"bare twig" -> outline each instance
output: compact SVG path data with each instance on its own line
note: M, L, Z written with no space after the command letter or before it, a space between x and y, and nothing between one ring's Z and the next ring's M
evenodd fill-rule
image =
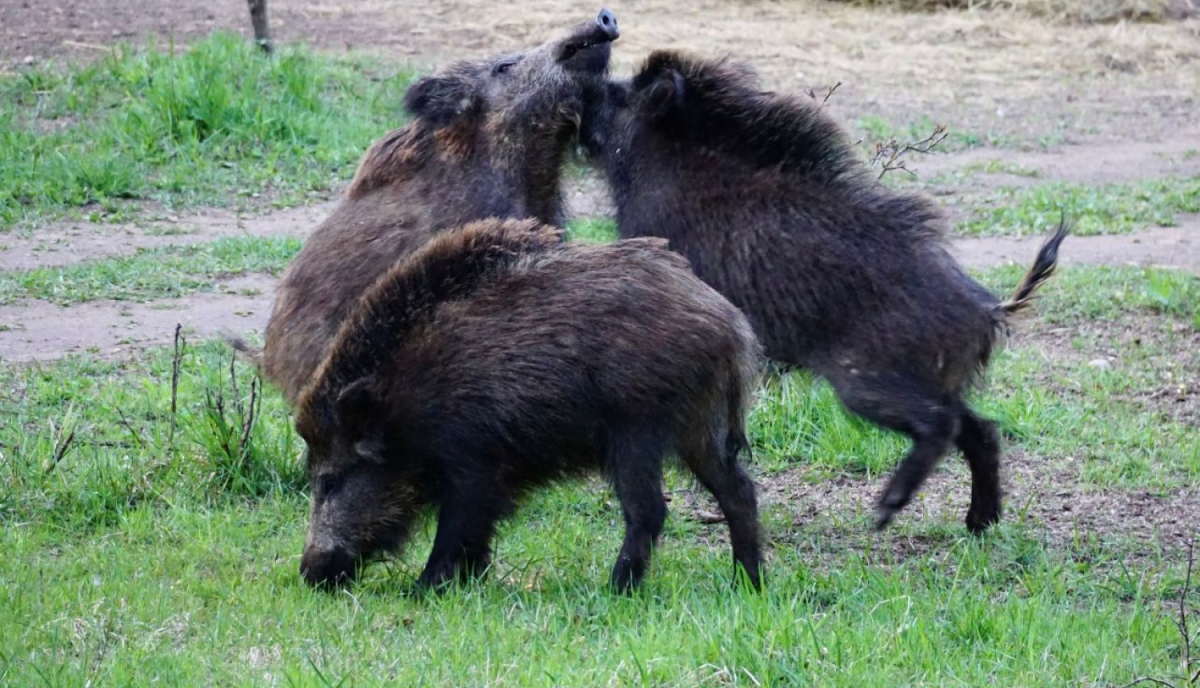
M937 124L929 136L919 141L908 143L902 145L894 138L886 142L879 142L875 144L875 152L869 162L872 166L881 165L882 168L878 178L882 179L888 172L895 170L901 170L915 177L914 173L906 167L906 163L903 157L910 153L929 153L947 138L948 132L944 125Z
M56 443L56 447L51 462L44 471L47 475L53 472L65 456L72 445L75 438L76 431L73 427L62 440Z
M1178 617L1174 622L1182 638L1181 676L1184 682L1182 688L1196 688L1200 677L1200 667L1193 672L1193 665L1200 663L1200 657L1192 657L1193 638L1189 628L1189 619L1188 598L1191 594L1192 576L1194 565L1194 542L1189 540L1186 545L1187 562L1184 582L1179 594ZM1140 677L1120 688L1128 688L1142 684L1152 684L1169 688L1181 688L1178 684L1152 677Z
M1176 624L1183 638L1184 648L1182 659L1183 663L1183 676L1188 677L1192 672L1191 635L1188 624L1187 596L1191 586L1191 581L1194 559L1194 544L1189 541L1187 545L1188 556L1184 583L1180 593L1179 602L1179 616Z
M168 447L172 447L177 425L177 405L182 356L186 343L181 333L182 325L177 323L174 334L174 349L172 363L170 409L171 422L169 432Z
M142 450L146 450L147 448L140 436L134 429L132 425L121 409L117 408L116 410L120 418L122 425L126 428L130 435Z
M1124 688L1131 688L1135 686L1147 683L1162 686L1169 688L1177 688L1174 684L1152 677L1141 677L1121 687Z
M242 411L243 419L242 433L239 439L239 454L243 456L249 451L250 437L256 421L259 407L259 381L256 376L251 382L250 397L246 408Z
M823 97L819 98L818 97L814 89L810 87L807 92L809 96L815 100L820 100L820 104L823 105L827 102L836 90L843 84L839 81L831 86L827 87L826 91Z

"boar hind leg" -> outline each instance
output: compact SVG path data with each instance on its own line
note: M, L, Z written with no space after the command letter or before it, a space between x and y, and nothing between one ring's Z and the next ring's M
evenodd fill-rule
M490 561L490 543L498 521L512 509L508 502L499 502L485 491L486 481L477 479L468 485L458 485L448 488L439 508L437 529L429 559L417 582L418 589L440 589L456 578L463 580L483 574Z
M852 411L884 427L902 432L911 436L913 447L893 474L877 504L876 528L881 529L887 526L898 512L905 507L937 464L952 447L959 433L962 402L925 392L918 383L901 375L888 374L880 376L864 376L848 384L834 383L845 405Z
M664 526L667 510L662 490L662 467L666 446L664 439L655 433L623 432L614 437L609 450L608 465L616 493L623 509L626 531L620 552L611 574L611 585L616 592L627 593L639 585L649 567L652 549Z
M757 511L757 503L754 484L738 462L738 455L748 447L741 430L722 438L704 432L696 446L686 447L681 451L681 458L704 487L713 494L728 523L735 567L739 566L744 571L748 581L755 590L761 589L761 537Z
M999 472L1000 454L1000 440L995 424L966 409L961 416L961 430L957 440L957 446L962 451L971 471L972 479L971 503L966 518L967 528L974 533L980 533L1001 519L1001 496Z

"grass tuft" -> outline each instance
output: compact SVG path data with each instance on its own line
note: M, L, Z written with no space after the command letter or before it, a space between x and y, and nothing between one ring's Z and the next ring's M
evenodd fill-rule
M1008 187L1000 189L974 209L970 217L958 225L958 231L967 235L1017 235L1045 233L1058 224L1063 212L1073 222L1073 234L1086 235L1125 233L1151 226L1171 226L1175 224L1176 213L1200 213L1200 177L1170 178L1122 184L1089 185L1064 182L1050 182L1027 187Z
M126 198L150 201L171 207L228 202L231 188L240 197L261 196L283 203L299 200L309 193L324 192L349 175L363 150L376 136L400 123L400 96L413 76L409 70L382 73L378 66L348 60L319 57L300 47L288 47L268 59L238 35L217 33L194 44L186 51L120 47L96 64L62 70L43 66L12 77L0 77L0 228L31 224L83 207L95 216L122 212Z

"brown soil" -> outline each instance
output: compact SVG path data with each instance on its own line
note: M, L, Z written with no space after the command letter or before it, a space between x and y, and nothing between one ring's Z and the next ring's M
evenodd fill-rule
M0 362L15 362L54 359L68 354L85 352L103 356L125 356L146 347L170 342L177 323L201 338L230 333L241 333L264 328L273 300L274 279L259 275L250 275L222 282L217 291L198 293L179 298L144 302L98 301L64 307L38 301L0 307Z
M1160 493L1143 490L1091 490L1078 485L1078 470L1069 465L1046 465L1043 458L1012 450L1004 457L1005 521L1023 523L1023 530L1056 547L1067 547L1096 536L1102 540L1120 534L1119 548L1134 556L1151 556L1164 548L1173 548L1200 535L1200 512L1192 506L1200 502L1200 488L1176 489ZM794 531L776 532L776 547L787 545L828 553L831 546L864 551L872 538L900 555L913 548L922 548L922 536L872 535L869 531L875 500L881 492L888 475L872 477L816 475L802 467L779 475L762 477L758 480L764 509L779 508L793 515ZM924 486L912 504L897 517L898 531L919 533L936 524L960 527L970 500L970 476L961 462L948 459ZM814 532L835 535L824 542L814 542Z
M27 233L0 235L0 270L22 270L40 267L67 265L95 258L128 255L139 249L193 244L230 236L268 237L273 236L305 236L330 213L337 201L329 202L264 214L243 214L217 209L207 209L202 212L179 217L170 217L138 224L107 224L82 221L57 223Z
M1189 215L1178 218L1178 225L1174 227L1149 229L1130 235L1074 236L1067 239L1059 255L1061 265L1094 264L1148 266L1183 269L1200 274L1200 215ZM986 268L1012 262L1023 264L1031 262L1044 238L1040 235L1018 238L1003 237L958 239L953 242L953 253L965 264L972 267Z

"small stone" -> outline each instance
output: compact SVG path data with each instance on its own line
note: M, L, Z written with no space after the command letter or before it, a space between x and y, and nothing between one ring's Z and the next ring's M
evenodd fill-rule
M30 55L23 58L22 63L27 66L34 64L35 58Z
M1088 366L1090 367L1104 369L1111 368L1111 363L1108 359L1100 358L1089 361Z

